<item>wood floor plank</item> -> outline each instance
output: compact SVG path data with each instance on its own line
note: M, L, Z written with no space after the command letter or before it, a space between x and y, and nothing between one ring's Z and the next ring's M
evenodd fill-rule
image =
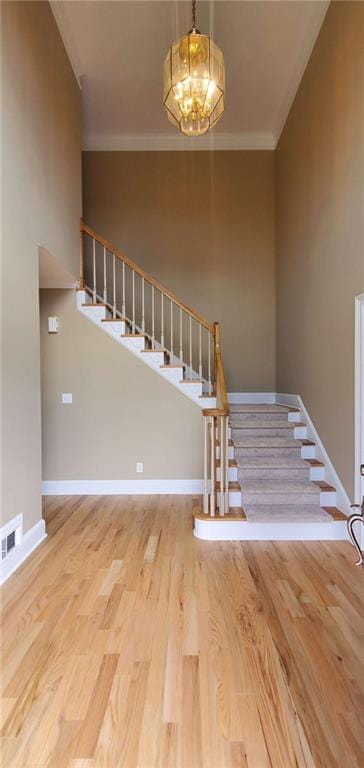
M5 768L273 768L362 768L364 762L362 715L364 708L364 599L364 569L355 568L353 547L343 542L205 542L192 537L192 511L196 500L190 497L77 497L47 497L43 503L49 537L2 587L2 638L1 765Z

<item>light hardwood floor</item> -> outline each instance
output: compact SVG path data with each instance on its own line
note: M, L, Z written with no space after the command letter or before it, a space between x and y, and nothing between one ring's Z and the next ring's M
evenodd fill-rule
M2 589L3 626L2 639L2 768L147 768L177 766L189 768L364 768L363 720L364 708L364 645L363 570L353 566L355 555L349 543L225 543L196 541L192 534L192 499L188 497L138 497L59 497L46 499L45 510L49 537Z

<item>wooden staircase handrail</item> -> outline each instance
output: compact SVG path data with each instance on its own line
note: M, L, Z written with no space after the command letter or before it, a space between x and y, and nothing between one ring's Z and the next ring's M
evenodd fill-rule
M224 369L221 350L221 341L220 324L215 321L214 326L215 365L215 394L217 401L217 407L213 409L204 409L203 414L207 416L229 416L229 407Z
M169 298L172 302L178 306L214 335L216 325L209 322L183 302L171 291L164 286L130 259L121 251L117 249L109 242L104 238L98 234L81 220L80 227L80 231L87 234L128 266L143 278L155 288Z

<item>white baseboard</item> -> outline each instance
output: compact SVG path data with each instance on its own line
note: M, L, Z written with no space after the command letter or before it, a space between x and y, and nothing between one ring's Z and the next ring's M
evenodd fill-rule
M37 546L46 538L45 521L41 519L28 531L22 535L21 540L17 546L12 550L9 553L5 559L1 561L0 568L0 584L3 584L26 559Z
M230 404L273 404L277 401L275 400L276 394L272 392L264 393L233 392L228 394L228 400Z
M140 494L151 495L159 494L182 495L199 494L203 493L203 479L134 479L132 480L81 480L43 481L42 486L42 495L136 495Z
M342 512L348 515L352 513L350 506L350 501L348 496L337 473L328 453L325 447L301 397L296 395L277 393L276 398L277 404L283 404L299 408L302 415L302 420L307 424L307 437L316 443L315 457L323 462L325 466L325 480L336 488L336 503Z
M277 404L281 404L293 407L299 407L298 401L299 397L298 395L294 394L276 393L275 396L275 403Z

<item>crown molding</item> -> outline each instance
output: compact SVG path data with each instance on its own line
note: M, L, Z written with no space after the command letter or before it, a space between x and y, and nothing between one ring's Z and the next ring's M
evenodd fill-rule
M264 134L254 133L212 133L197 138L185 137L176 132L175 134L147 134L136 134L88 135L84 136L83 149L87 151L181 151L192 150L196 151L227 150L274 150L276 145L275 137L269 133Z
M72 37L70 30L70 26L67 20L65 9L65 3L59 2L56 0L48 0L54 17L65 49L74 74L79 87L81 90L81 67L79 58L77 53L77 49Z

